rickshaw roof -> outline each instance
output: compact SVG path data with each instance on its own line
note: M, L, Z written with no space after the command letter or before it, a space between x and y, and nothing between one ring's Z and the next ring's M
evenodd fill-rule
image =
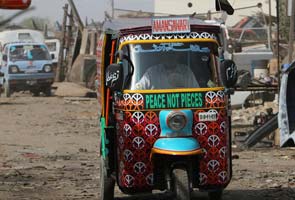
M152 26L152 18L122 18L120 19L115 19L110 21L106 21L104 25L104 31L111 31L118 32L123 30L124 31L138 29L136 30L145 29ZM216 21L210 20L203 20L194 18L190 18L190 23L191 27L200 28L209 32L219 33L220 31L220 27L222 23Z

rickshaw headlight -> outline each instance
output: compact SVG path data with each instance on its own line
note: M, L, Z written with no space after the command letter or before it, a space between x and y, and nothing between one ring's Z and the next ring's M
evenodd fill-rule
M187 118L184 113L180 112L172 112L168 115L167 119L167 123L168 127L174 131L179 131L183 129L186 125L187 121Z

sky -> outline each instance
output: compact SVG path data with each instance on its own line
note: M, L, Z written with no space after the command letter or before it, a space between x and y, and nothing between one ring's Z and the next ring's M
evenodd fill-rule
M63 11L62 7L69 2L66 0L32 0L31 6L35 6L35 10L27 13L15 19L16 22L22 21L25 18L33 16L41 17L46 18L53 22L57 21L62 22L63 15ZM85 21L86 17L90 20L92 19L96 21L104 21L104 12L106 11L111 14L111 0L74 0L74 1L83 21ZM128 9L132 10L153 11L153 2L164 5L166 3L172 5L172 0L113 0L115 8ZM244 6L255 5L259 2L263 3L263 8L264 12L268 12L268 6L267 4L268 0L229 0L235 8ZM197 10L202 13L207 12L208 8L208 0L176 0L176 2L182 2L189 1L193 3L193 7ZM16 12L12 10L0 10L0 16L8 17ZM251 11L244 11L244 13L239 13L235 16L245 14L251 14ZM273 14L275 14L275 3L273 3ZM210 3L214 5L214 0ZM174 6L170 6L174 9ZM274 2L274 0L271 1Z
M33 16L45 18L47 18L54 22L57 21L61 22L63 18L63 6L69 1L65 0L32 0L31 6L35 6L35 10L22 15L16 19L16 21L20 21L25 18ZM104 11L110 8L108 0L74 0L75 3L79 13L80 14L83 21L85 20L86 16L90 19L94 19L96 21L102 21L104 18ZM17 11L11 10L0 10L0 15L7 17L15 13Z
M53 22L57 21L61 22L63 18L63 11L62 7L69 2L66 0L32 0L31 6L35 6L35 10L22 15L15 20L16 22L23 21L21 20L28 17L35 16L44 18L48 18ZM111 14L111 0L74 0L75 4L83 22L87 16L88 19L93 19L96 21L104 21L104 12L106 11ZM114 0L115 7L125 9L139 9L143 10L142 5L150 11L152 10L146 5L150 5L153 0ZM7 17L12 15L17 11L11 10L0 10L0 16L4 16Z

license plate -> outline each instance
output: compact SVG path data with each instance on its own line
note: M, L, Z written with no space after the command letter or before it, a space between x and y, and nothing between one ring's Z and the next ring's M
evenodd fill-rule
M37 67L35 66L30 65L26 67L28 68L25 70L25 73L30 73L28 74L32 73L36 73L39 71L35 68Z
M201 112L203 113L199 113L199 121L217 121L217 113L213 112Z
M29 85L33 85L37 84L37 81L35 80L29 80L25 82Z
M36 73L39 71L37 70L25 70L27 71L25 73L29 74Z

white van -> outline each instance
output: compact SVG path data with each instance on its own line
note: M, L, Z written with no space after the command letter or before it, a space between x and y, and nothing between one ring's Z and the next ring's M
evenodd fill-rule
M3 49L5 45L9 43L23 42L38 43L44 43L45 41L43 34L39 31L28 29L18 29L14 30L8 30L0 32L0 47L1 45Z
M53 64L57 64L58 62L60 47L61 43L60 45L60 40L58 39L47 39L46 38L45 43L47 46L50 53L50 55L54 55L54 59L52 61Z

